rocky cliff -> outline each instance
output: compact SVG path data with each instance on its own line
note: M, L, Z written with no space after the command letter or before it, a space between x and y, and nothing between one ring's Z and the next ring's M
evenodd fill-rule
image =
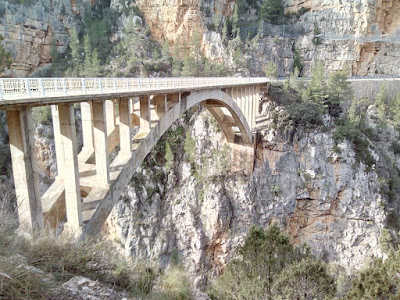
M303 8L302 14L294 21L285 26L272 26L273 30L264 29L263 38L255 41L255 50L250 53L252 66L249 74L262 75L268 61L275 61L279 66L279 76L285 76L293 70L293 62L296 49L302 57L303 75L309 75L312 63L316 59L324 60L328 69L337 70L349 65L354 76L388 75L398 75L398 67L400 63L399 51L400 33L398 14L399 14L399 5L397 1L310 1L287 0L285 4L287 13L297 14ZM184 0L168 1L162 0L151 1L137 1L152 32L156 39L161 42L165 40L171 45L178 41L181 47L187 48L194 30L200 31L203 35L203 50L208 58L230 62L226 47L222 43L221 32L222 24L227 17L232 17L234 6L234 1L223 0L219 1L194 1ZM243 18L251 24L255 19L256 10L249 10ZM317 43L313 42L316 27L320 38Z
M398 75L400 32L398 15L400 11L400 4L395 0L385 1L309 1L285 0L286 13L298 17L293 18L285 25L275 25L265 24L260 38L245 43L247 50L244 54L251 66L240 71L244 74L263 75L268 61L274 61L279 67L279 75L284 76L292 72L296 51L300 55L303 67L303 75L308 76L314 60L319 59L324 60L328 69L335 70L348 66L354 76L389 75ZM50 44L54 40L59 51L64 52L70 41L69 35L72 28L79 25L85 9L93 1L85 0L73 1L69 0L57 1L43 0L38 2L26 1L24 5L6 1L0 2L0 34L4 36L7 50L12 53L14 61L11 70L5 75L12 76L24 76L47 66L51 63ZM225 20L232 17L235 5L233 0L218 0L209 1L195 0L153 1L141 0L124 2L113 0L110 7L129 7L136 4L141 10L154 38L161 43L167 41L171 48L177 43L183 52L189 48L193 32L198 31L202 37L202 50L208 58L232 65L232 49L222 42L222 25ZM257 30L256 18L257 10L249 8L242 17L246 24L242 31ZM313 39L318 34L318 40Z
M66 50L70 41L70 32L79 22L80 18L84 12L85 4L90 4L91 0L68 0L54 1L50 0L32 1L28 0L20 4L16 1L14 2L5 0L0 2L0 34L4 37L6 50L12 54L13 62L11 69L4 75L15 77L23 77L38 71L49 66L51 62L51 56L50 51L51 43L54 41L58 51L62 52Z
M273 102L264 99L262 110L265 117L264 129L259 132L255 152L255 170L249 177L241 172L232 173L226 166L226 157L230 157L228 152L224 152L226 141L208 112L201 109L192 115L188 126L181 122L172 129L184 127L196 141L192 154L187 154L186 141L178 139L174 145L175 157L172 167L164 165L162 155L155 159L150 156L138 171L113 211L105 228L111 238L120 242L126 253L137 258L150 258L167 266L176 253L193 276L196 288L201 288L214 276L220 273L226 263L232 256L237 245L241 243L252 224L265 228L274 223L279 224L297 245L307 243L313 252L342 267L349 272L359 269L368 257L381 256L380 239L382 229L387 225L386 196L382 196L382 180L375 168L371 170L357 160L353 145L349 142L340 143L337 150L332 135L336 128L328 117L325 121L325 131L321 133L321 128L311 129L297 129L293 135L282 135L274 123L273 112L280 108ZM372 151L377 160L385 160L385 154ZM385 161L384 166L390 169L391 163Z

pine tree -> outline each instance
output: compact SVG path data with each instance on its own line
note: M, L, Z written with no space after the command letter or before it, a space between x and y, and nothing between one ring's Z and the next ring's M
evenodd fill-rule
M284 6L282 0L263 0L261 7L260 15L263 20L269 23L276 24L280 24L282 20L284 13Z
M271 78L276 79L278 78L278 68L277 64L271 61L270 60L267 64L265 71L266 76Z
M195 76L197 68L197 66L195 58L193 57L192 57L189 53L184 56L182 66L182 70L181 75L185 77L188 77Z
M228 33L229 29L228 24L228 17L226 17L223 25L222 32L222 38L223 42L226 42L228 38Z
M234 36L235 37L236 37L240 34L239 29L239 20L240 22L239 13L239 9L238 5L236 5L234 11L234 13L232 19L232 32Z
M163 60L170 64L172 64L172 57L171 57L169 45L167 41L165 40L162 44L161 53Z
M1 43L4 39L3 36L0 35L0 72L4 72L5 69L10 68L12 63L11 54L5 50L4 46Z
M173 48L172 60L173 58L172 67L172 72L173 76L179 76L181 75L182 67L181 53L180 52L179 40L176 40Z
M82 62L81 54L82 50L80 44L78 34L75 28L73 28L71 32L71 41L69 45L71 52L72 68L71 72L74 73L78 73L79 75L79 69Z
M102 67L101 68L101 63L98 52L99 51L95 50L93 52L91 63L91 76L96 77L100 76L101 75L101 71Z
M85 56L84 61L84 74L87 78L88 77L92 76L92 49L90 40L89 35L86 34L84 37L84 52Z
M191 43L191 47L189 55L194 57L195 63L196 65L195 70L195 74L193 75L200 75L203 68L203 61L204 56L201 49L201 39L199 31L196 29L193 33Z

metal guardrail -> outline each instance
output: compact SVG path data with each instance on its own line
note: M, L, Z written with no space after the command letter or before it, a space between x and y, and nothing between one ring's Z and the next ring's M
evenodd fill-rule
M154 91L185 88L191 89L201 87L230 86L255 83L266 83L272 79L265 77L241 78L219 77L192 77L190 78L6 78L0 79L0 100L15 100L33 98L47 98L65 96L87 95L120 93L127 92Z

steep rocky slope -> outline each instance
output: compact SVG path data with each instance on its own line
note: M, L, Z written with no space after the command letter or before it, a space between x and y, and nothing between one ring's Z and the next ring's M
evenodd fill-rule
M292 72L295 49L302 55L304 76L309 74L314 59L321 59L325 61L328 69L337 70L349 65L354 76L379 75L398 75L400 38L399 29L399 21L396 17L399 12L399 4L395 1L377 1L373 3L369 1L356 2L352 1L335 2L331 1L307 1L287 0L286 5L286 13L297 13L302 8L308 9L295 21L285 26L272 26L273 30L264 30L264 37L256 42L254 53L250 53L253 67L249 69L253 75L262 75L268 61L274 61L279 65L280 77ZM222 26L217 30L213 28L213 24L221 24L226 18L232 16L234 8L234 2L225 0L221 1L169 1L161 0L150 1L137 1L152 32L159 42L166 40L172 45L179 40L181 47L187 46L194 30L200 31L203 35L203 50L207 57L219 60L223 59L229 64L226 47L222 44L221 31ZM243 18L251 24L255 19L255 10L249 10ZM312 42L315 34L314 30L317 26L321 34L320 43L316 44ZM160 26L160 20L167 25ZM299 32L293 34L290 30Z
M51 62L50 46L54 39L58 50L62 52L66 50L70 41L70 30L76 26L84 11L84 4L90 4L90 0L69 0L53 1L49 0L33 1L28 0L23 4L19 4L9 1L0 1L0 35L4 36L6 49L13 55L13 65L5 75L15 77L22 77L49 66Z
M386 200L381 191L381 179L375 169L369 170L362 162L358 164L352 143L346 142L339 144L340 153L335 149L332 134L335 130L335 125L321 133L321 128L310 130L297 129L293 136L283 135L274 127L272 114L277 105L267 100L263 105L263 113L267 118L265 129L259 133L255 156L254 174L248 176L240 172L233 173L228 170L225 159L230 155L224 151L225 139L212 120L208 112L201 110L194 113L189 122L190 126L183 124L195 139L194 159L190 160L183 146L186 142L179 139L175 146L175 160L172 167L163 166L162 150L158 156L158 164L154 163L155 152L138 171L112 213L105 228L112 239L120 241L127 254L140 258L150 258L167 265L176 252L194 278L195 286L201 288L211 278L220 272L252 225L265 227L276 222L291 236L293 242L298 245L307 243L315 253L341 266L349 272L360 268L367 257L384 255L380 249L380 233L387 223ZM333 125L331 119L325 119L326 129ZM199 169L193 168L193 162L204 166ZM372 153L379 160L382 154ZM390 162L385 166L390 169Z
M245 57L251 62L250 67L239 70L244 74L263 75L268 60L278 63L280 77L292 72L296 50L300 54L303 66L303 75L309 75L314 59L323 59L328 69L336 70L348 65L354 76L397 75L400 63L399 51L400 33L398 14L400 10L400 6L397 1L344 1L340 2L330 1L311 1L285 0L286 13L300 13L297 18L292 18L287 25L271 25L265 24L261 38L247 42ZM28 1L23 5L4 1L0 3L0 34L4 36L6 48L12 53L14 60L13 68L5 75L16 76L24 76L49 65L51 61L50 52L50 43L55 40L59 51L64 52L70 41L70 33L72 28L81 24L86 5L90 5L93 1L85 0L72 1L68 0L58 1L43 0L38 2ZM177 41L182 52L189 48L193 32L198 31L202 36L202 48L206 57L233 65L232 54L222 40L221 33L223 21L232 17L235 5L233 0L204 1L200 0L150 1L145 0L125 1L112 0L110 6L116 8L127 8L137 4L141 10L154 38L161 43L167 41L171 48ZM241 30L257 29L256 16L257 10L250 9L242 17L246 22L246 26ZM312 43L317 31L318 43ZM112 37L113 41L120 33L116 32Z

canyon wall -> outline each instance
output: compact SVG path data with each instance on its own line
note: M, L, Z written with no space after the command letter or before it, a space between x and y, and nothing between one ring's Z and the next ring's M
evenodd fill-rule
M262 106L266 127L257 137L254 173L249 176L240 172L232 173L226 167L224 160L228 154L224 152L226 140L207 111L200 109L190 116L189 126L183 120L174 125L174 130L183 124L195 139L194 162L202 167L193 173L193 163L188 160L189 155L183 150L184 141L175 145L175 159L172 167L165 166L161 157L155 166L149 160L139 169L114 209L104 229L112 240L117 241L128 255L140 259L150 258L166 267L176 254L193 277L196 288L202 288L212 278L221 272L227 261L233 257L234 250L244 239L250 227L256 225L266 228L273 223L279 224L297 245L308 244L313 252L342 267L348 272L359 269L368 257L383 255L380 249L380 234L386 223L386 214L380 189L381 180L374 169L369 172L363 163L357 165L353 146L347 142L339 143L340 153L334 150L333 129L323 132L319 129L311 130L297 130L293 137L279 134L271 125L272 113L278 106L267 100ZM327 119L326 126L333 122ZM374 158L380 156L373 151Z

